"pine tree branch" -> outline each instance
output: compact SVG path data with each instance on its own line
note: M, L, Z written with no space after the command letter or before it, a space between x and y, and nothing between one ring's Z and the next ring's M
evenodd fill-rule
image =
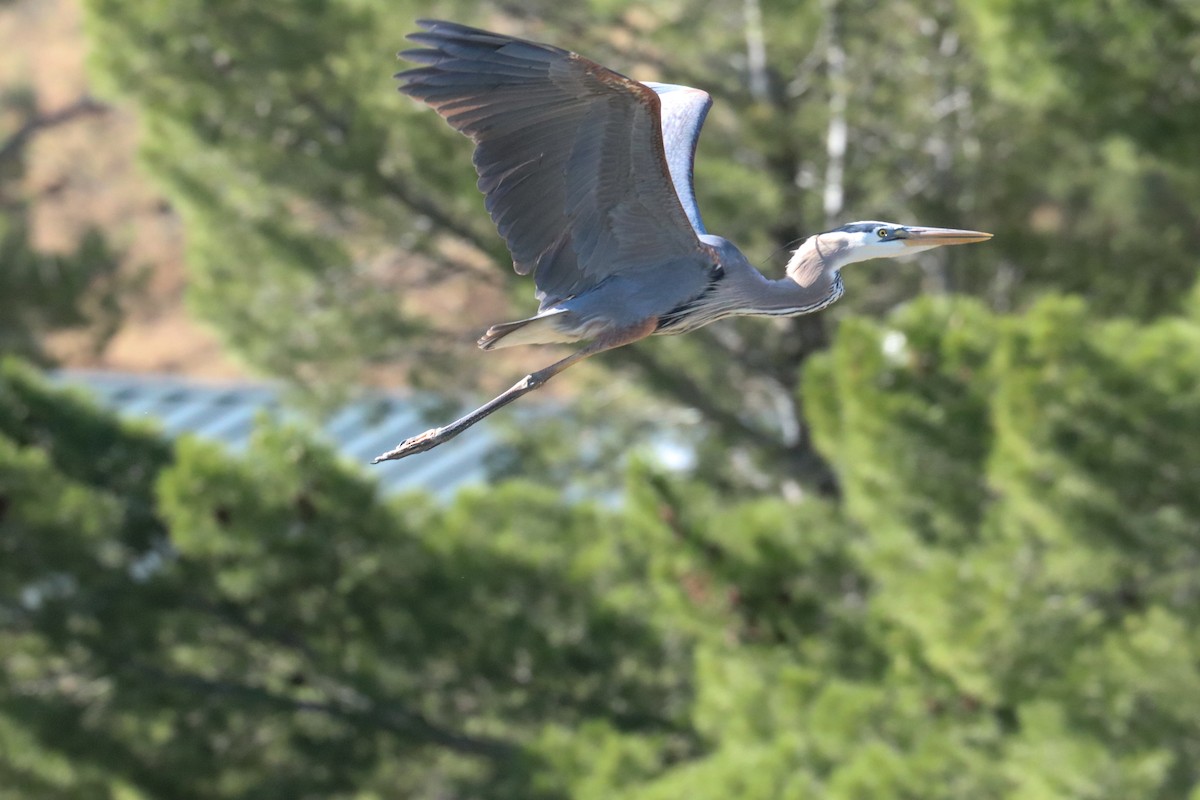
M456 236L481 252L490 254L498 242L498 237L485 234L472 225L458 218L429 195L414 188L400 175L382 175L377 176L381 186L396 200L407 206L415 212L428 218L434 226Z
M38 114L29 119L0 145L0 164L19 156L36 133L71 122L78 118L106 112L110 110L108 106L85 94L73 103L57 111L43 114Z
M394 707L383 710L372 705L356 708L344 703L304 700L279 694L264 688L227 680L215 679L189 674L174 673L143 663L130 662L120 669L134 675L140 681L150 681L201 694L230 696L286 712L306 712L322 714L356 726L385 731L401 736L420 739L463 754L498 759L509 758L515 754L517 748L508 742L488 737L473 736L444 728L429 721L419 714Z
M812 446L807 436L803 436L795 445L787 445L771 432L748 423L735 413L721 406L692 377L681 371L667 366L645 347L632 347L623 351L624 358L638 367L660 387L679 402L697 409L709 420L724 430L729 436L747 441L765 452L772 458L786 465L787 474L812 491L826 497L836 497L838 492L837 482L828 463Z
M413 187L401 175L387 175L376 172L372 177L386 193L418 214L427 217L435 227L453 234L484 253L490 253L498 240L454 214L429 194ZM295 97L314 113L325 125L335 128L345 136L349 135L350 126L344 116L335 112L314 93L301 91Z

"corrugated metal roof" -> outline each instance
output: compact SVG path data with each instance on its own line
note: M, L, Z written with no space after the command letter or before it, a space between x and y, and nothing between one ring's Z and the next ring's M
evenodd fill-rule
M256 383L209 383L171 376L143 375L81 370L61 370L52 374L56 382L88 390L102 406L109 408L123 418L155 421L169 438L189 434L224 444L234 451L245 449L260 413L273 420L312 420L287 406L280 388ZM321 421L313 435L365 469L372 458L428 426L419 413L419 404L414 399L382 394L352 402ZM399 464L385 464L370 468L369 473L386 493L424 489L445 499L462 487L486 481L483 457L497 446L497 440L484 429L477 429L451 447L437 449Z

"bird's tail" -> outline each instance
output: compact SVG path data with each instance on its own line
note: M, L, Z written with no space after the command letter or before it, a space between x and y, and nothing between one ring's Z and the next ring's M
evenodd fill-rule
M529 344L545 344L574 342L579 338L559 329L554 318L566 310L558 309L549 313L511 322L501 323L491 326L478 341L478 346L485 350Z

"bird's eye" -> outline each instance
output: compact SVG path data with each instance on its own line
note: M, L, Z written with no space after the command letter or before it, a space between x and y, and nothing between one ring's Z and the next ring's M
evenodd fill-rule
M888 237L889 233L888 228L882 228L877 229L876 233L879 238L884 239Z

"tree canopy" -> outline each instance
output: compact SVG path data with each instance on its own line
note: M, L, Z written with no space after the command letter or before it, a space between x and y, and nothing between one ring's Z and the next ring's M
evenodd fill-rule
M116 424L77 399L49 390L24 368L9 364L0 383L0 499L6 563L0 722L7 744L0 771L16 796L86 797L121 789L126 796L693 797L1183 797L1200 783L1200 638L1196 637L1200 503L1197 499L1200 327L1194 319L1092 321L1079 301L1047 299L1023 316L995 317L975 300L920 302L885 323L847 322L805 379L819 444L836 464L845 502L723 499L704 484L634 467L620 510L578 503L526 482L466 494L446 508L413 497L383 502L360 475L292 430L264 429L249 452L236 459L195 441L168 447L152 435Z
M467 142L391 89L391 57L418 13L520 32L577 50L632 76L704 86L716 101L700 147L696 181L708 225L764 258L798 236L850 218L881 218L995 231L989 246L846 270L847 297L823 317L722 322L694 335L640 343L611 355L570 419L523 437L494 465L500 480L441 505L424 496L381 497L358 465L345 464L298 428L261 425L251 449L239 455L116 420L9 357L0 377L0 798L678 798L1200 798L1200 287L1195 286L1200 160L1191 141L1197 112L1196 13L1185 3L900 2L587 4L382 3L377 0L300 0L284 4L86 0L94 73L112 101L133 106L144 124L144 162L187 229L193 308L255 369L331 396L374 374L453 392L490 384L470 344L478 327L531 304L477 198ZM672 472L635 446L660 414L682 430L696 463Z
M1065 30L1073 41L1121 44L1129 39L1076 4L1034 13L1021 3L860 4L660 4L652 10L632 3L431 6L321 0L266 6L227 1L165 3L88 0L95 73L115 96L133 100L144 123L144 159L188 227L193 306L249 364L317 389L358 379L375 364L401 365L409 383L463 389L477 385L482 369L472 341L491 319L474 317L488 307L501 320L505 293L524 317L532 290L507 269L508 257L483 211L469 163L470 145L425 108L395 94L389 66L417 14L496 25L568 46L630 75L704 86L716 99L697 156L697 189L710 226L762 260L801 236L853 218L885 218L995 231L993 244L909 262L856 265L847 296L830 317L732 324L610 357L667 402L698 407L719 450L741 450L766 479L787 470L811 490L828 484L828 473L811 448L797 394L803 362L829 342L830 318L887 311L922 292L969 292L997 311L1023 307L1046 290L1085 295L1095 313L1149 318L1176 310L1194 275L1192 255L1200 242L1190 198L1200 186L1189 130L1117 125L1148 82L1187 109L1195 94L1187 75L1163 66L1195 45L1193 14L1178 7L1175 23L1146 22L1137 42L1162 41L1136 76L1101 67L1115 57L1082 45L1064 53L1046 43ZM475 296L470 319L429 297ZM1122 15L1160 21L1153 3L1124 2Z

